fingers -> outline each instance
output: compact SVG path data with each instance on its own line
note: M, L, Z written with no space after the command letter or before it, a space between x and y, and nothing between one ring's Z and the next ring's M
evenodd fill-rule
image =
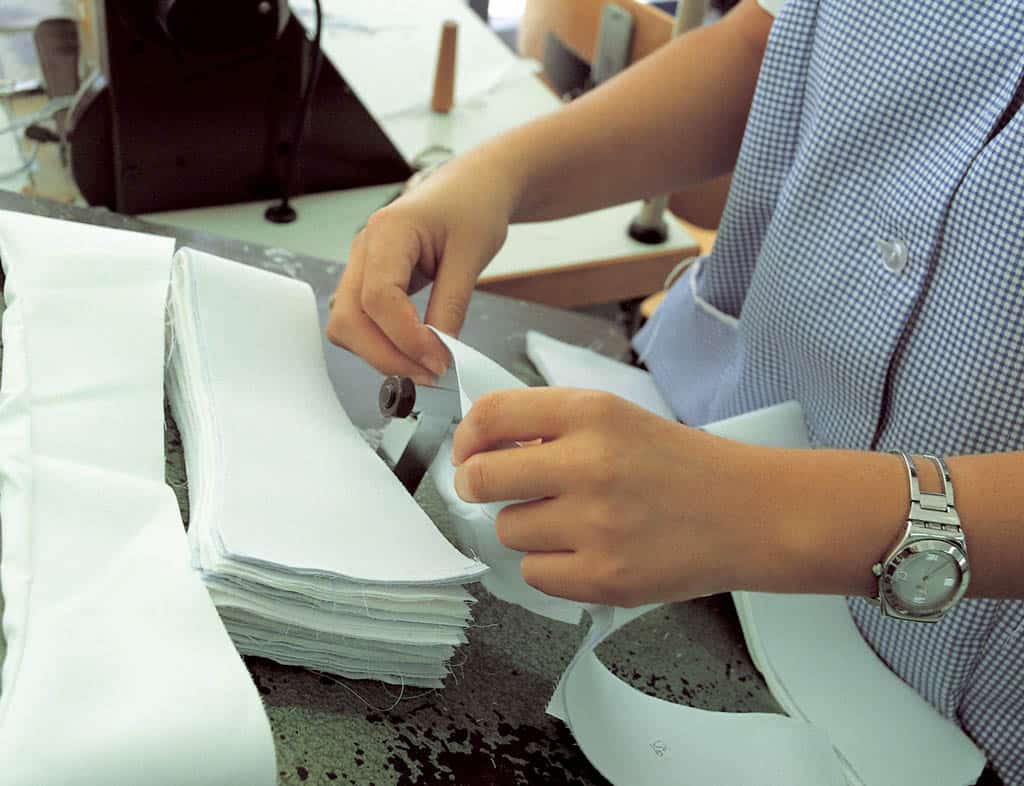
M455 475L455 488L460 498L468 502L488 502L540 498L556 496L564 490L565 484L558 467L557 452L553 445L538 445L526 447L514 447L477 454L459 466Z
M496 523L496 533L498 538L506 547L523 552L566 552L574 550L573 523L576 519L574 506L557 498L538 500L507 506L499 513Z
M366 232L365 265L373 267L364 270L360 302L362 309L402 354L437 375L443 374L449 362L448 352L439 339L421 321L407 293L411 274L423 255L432 255L431 251L423 248L419 234L409 225L383 226L371 219Z
M436 195L406 196L373 214L354 242L349 265L340 282L327 330L331 340L360 354L381 371L415 376L409 364L435 377L445 373L450 363L449 351L427 323L448 334L457 336L464 322L477 275L504 238L501 216L482 208L477 200L449 188L442 188ZM435 283L423 322L409 297L410 285L418 287L431 278Z
M450 248L446 246L444 262L438 269L425 316L425 321L448 335L457 336L461 330L467 314L469 302L476 283L478 273L482 266L481 260L469 258L468 254L453 241Z
M338 284L326 331L328 337L332 342L357 354L383 373L409 376L421 384L431 384L435 378L433 372L412 360L399 350L363 310L360 303L365 259L365 238L360 234L354 242L348 265Z
M520 567L522 577L526 583L546 594L582 602L598 602L585 568L586 563L579 555L569 552L550 552L548 553L529 553L523 557Z
M595 560L592 555L582 552L563 552L531 552L522 557L520 568L522 577L526 583L546 594L584 603L594 603L625 608L632 608L651 601L650 593L644 593L637 579L638 573L625 570L624 562L612 560Z
M572 407L573 394L563 389L553 388L529 388L493 392L480 397L456 430L453 442L452 460L457 465L476 453L501 445L538 439L551 440L565 432L570 418L567 413Z

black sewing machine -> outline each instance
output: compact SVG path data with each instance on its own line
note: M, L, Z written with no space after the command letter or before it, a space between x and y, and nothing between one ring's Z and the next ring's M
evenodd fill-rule
M285 0L96 0L95 23L101 67L81 88L69 117L70 160L75 181L88 203L131 214L273 198L281 195L290 155L296 116L311 60L311 43ZM311 97L310 115L291 189L294 194L403 181L411 174L410 168L326 57Z

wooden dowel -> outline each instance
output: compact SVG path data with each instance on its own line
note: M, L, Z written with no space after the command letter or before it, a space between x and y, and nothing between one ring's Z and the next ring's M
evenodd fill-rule
M433 111L445 114L450 111L454 103L456 52L458 24L450 20L444 23L442 27L431 105Z

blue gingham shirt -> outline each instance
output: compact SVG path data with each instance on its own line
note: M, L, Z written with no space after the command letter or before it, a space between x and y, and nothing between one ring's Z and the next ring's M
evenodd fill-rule
M824 0L787 0L774 23L715 249L680 278L635 344L679 418L693 426L793 398L801 402L813 445L954 455L1024 449L1024 112L1018 112L1024 73L1024 4L1017 0L975 0L969 3ZM1024 601L964 600L939 624L924 625L885 619L862 599L851 599L849 608L866 639L886 663L977 742L1006 784L1024 784Z

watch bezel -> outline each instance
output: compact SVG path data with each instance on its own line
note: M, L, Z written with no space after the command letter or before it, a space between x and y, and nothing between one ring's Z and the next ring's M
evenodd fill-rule
M880 579L880 597L890 614L905 619L923 621L937 621L965 595L970 579L970 570L965 550L961 544L952 540L929 536L915 539L903 544L886 559ZM956 563L960 571L961 581L955 593L942 606L924 611L906 607L894 593L892 577L901 564L911 557L931 552L940 552L949 555Z

